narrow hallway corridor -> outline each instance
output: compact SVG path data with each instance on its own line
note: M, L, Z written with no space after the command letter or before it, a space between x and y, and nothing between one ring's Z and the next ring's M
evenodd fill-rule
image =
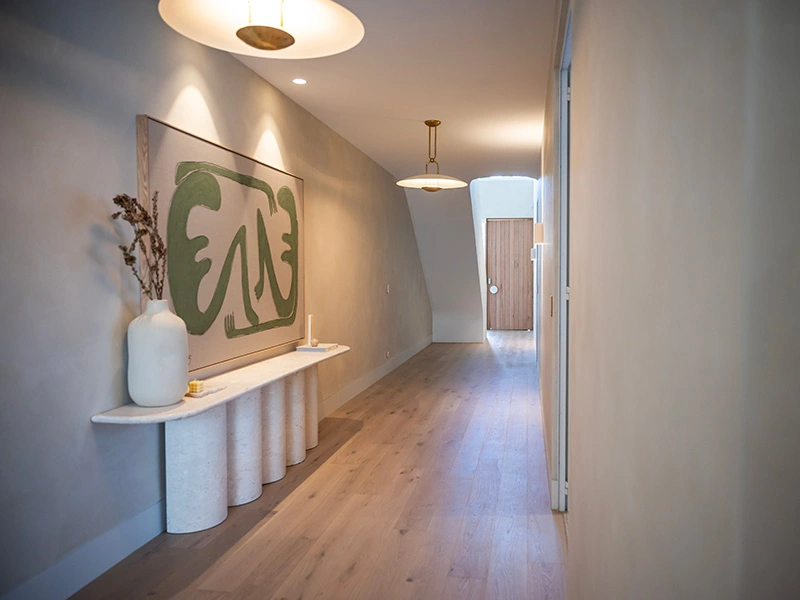
M559 600L564 597L565 539L562 516L550 511L533 338L531 332L492 332L485 344L432 344L320 423L320 446L309 452L306 462L290 468L284 480L265 486L261 499L231 510L228 520L211 530L189 535L160 535L79 592L72 598L295 599L392 600L457 599Z

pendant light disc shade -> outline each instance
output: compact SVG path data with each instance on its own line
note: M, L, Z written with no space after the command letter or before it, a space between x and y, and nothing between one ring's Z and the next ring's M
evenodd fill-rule
M259 25L249 25L239 29L236 33L237 37L253 48L261 50L271 51L280 50L289 47L295 43L295 38L287 32L279 28Z
M421 174L398 181L396 184L403 187L421 189L432 192L447 189L454 189L466 187L467 183L456 178L444 175L432 174Z
M212 0L160 0L158 6L160 17L175 31L199 43L222 50L242 55L286 59L309 59L337 54L355 47L364 37L364 25L352 12L331 0ZM295 42L286 44L290 37Z

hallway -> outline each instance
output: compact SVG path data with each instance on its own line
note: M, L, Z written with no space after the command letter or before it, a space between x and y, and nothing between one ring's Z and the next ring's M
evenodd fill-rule
M563 599L565 542L562 516L550 511L533 340L531 332L490 332L489 342L482 344L432 344L320 423L320 446L310 452L305 463L290 468L284 480L265 486L262 497L248 505L230 509L228 521L208 531L186 535L160 535L79 592L72 598L291 599L387 600L392 599Z

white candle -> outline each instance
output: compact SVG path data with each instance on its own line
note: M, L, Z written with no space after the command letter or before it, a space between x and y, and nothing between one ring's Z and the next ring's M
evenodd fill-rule
M307 343L310 347L313 337L312 335L313 315L309 314L307 320Z

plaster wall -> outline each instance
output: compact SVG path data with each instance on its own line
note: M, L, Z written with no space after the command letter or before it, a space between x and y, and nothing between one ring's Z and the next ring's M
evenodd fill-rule
M431 308L406 197L385 170L231 56L188 41L160 22L155 1L70 1L4 2L0 11L0 199L0 271L3 283L0 287L0 457L0 594L13 589L91 540L155 506L163 499L163 434L159 426L118 427L89 424L91 415L126 403L125 334L128 323L138 312L138 291L116 246L129 238L128 226L110 221L113 195L136 192L135 115L147 114L304 178L306 222L306 310L316 315L316 336L350 345L353 351L320 367L321 397L333 397L385 367L387 350L393 357L425 344L432 334Z
M544 233L544 243L540 246L539 255L541 259L541 299L539 319L538 352L539 381L542 411L544 440L548 474L551 481L557 479L558 425L558 383L557 385L559 282L558 258L560 250L559 211L558 193L560 186L559 174L556 168L555 157L559 151L557 112L554 107L558 105L557 89L558 69L553 69L551 80L546 99L546 117L543 126L542 163L542 176L539 182L541 193L541 217ZM551 498L551 505L557 507L557 499Z
M468 188L431 193L417 190L407 190L407 196L431 302L433 318L433 342L482 342L485 336L483 312L481 298L481 283L478 270L478 243L474 234L472 205Z
M800 274L796 241L800 218L796 179L796 141L800 135L800 78L795 63L800 51L800 4L777 0L691 1L574 0L572 77L570 393L568 594L570 599L789 598L800 593L800 574L796 567L800 473L795 466L800 447L800 374L795 365L800 352ZM555 119L551 101L546 124L543 165L545 223L554 221Z

